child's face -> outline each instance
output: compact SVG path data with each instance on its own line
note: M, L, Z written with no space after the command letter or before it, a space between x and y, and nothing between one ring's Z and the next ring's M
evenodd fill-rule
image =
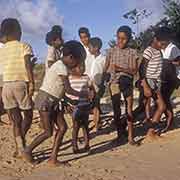
M82 43L86 46L90 45L89 44L89 36L85 33L80 33L80 39Z
M160 41L161 45L161 49L166 49L170 42L168 41Z
M160 42L162 41L160 41L155 37L153 41L154 48L158 50L161 50L163 48L163 44Z
M60 48L63 43L62 39L58 38L54 41L52 42L54 43L52 43L55 48Z
M98 48L94 47L90 44L89 45L89 52L93 55L97 54L98 50Z
M128 42L128 38L126 34L124 32L121 32L117 33L117 43L118 47L122 49L126 47Z
M82 75L80 65L79 65L74 68L72 70L71 74L75 76L81 76Z
M63 56L63 59L62 60L65 65L70 69L75 68L77 66L77 62L73 56L71 55L67 55L69 56Z

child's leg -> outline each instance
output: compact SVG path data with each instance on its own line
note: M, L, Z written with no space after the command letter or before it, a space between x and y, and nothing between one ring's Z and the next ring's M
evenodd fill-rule
M57 130L54 141L53 148L50 159L48 162L51 164L55 165L59 165L62 164L58 161L57 160L58 153L59 151L59 147L61 146L64 135L65 134L67 130L67 126L66 121L65 121L63 112L59 112L57 116L56 124L57 126Z
M31 144L25 148L24 155L24 157L27 161L32 162L33 160L32 155L32 151L43 142L52 136L53 132L53 120L50 119L50 112L46 112L40 111L40 115L41 115L44 126L44 132L39 135L39 136L35 138Z
M133 117L132 113L133 105L133 97L132 95L126 98L127 106L127 118L128 116L127 120L128 122L127 121L128 125L128 140L130 144L134 144L134 139L133 124Z
M94 115L93 120L95 125L95 129L97 132L99 128L100 114L100 110L98 106L96 106L95 108L94 106L93 113Z
M19 108L15 108L13 109L7 110L8 115L13 122L13 132L15 140L16 148L14 155L15 156L17 156L21 151L22 153L23 147L23 142L21 129L22 117L21 112Z
M145 114L146 116L144 122L145 123L151 119L150 115L151 107L151 98L147 98L144 100L145 108Z
M73 127L72 136L72 140L73 152L76 153L79 151L77 141L78 143L78 135L80 127L80 125L78 121L74 119L73 120Z
M31 109L29 110L27 110L23 111L24 115L24 119L23 119L21 127L22 127L22 135L24 142L24 146L26 146L26 144L25 137L32 124L33 114L33 110Z
M121 96L119 86L118 84L111 84L110 89L111 93L111 97L113 109L114 115L114 120L117 130L118 137L119 139L122 133L121 130L121 124L120 126L121 122L120 124L121 111L120 107L121 103L120 100L121 102Z
M89 134L88 121L86 122L85 123L82 128L83 130L83 134L85 141L85 148L84 149L88 151L90 149L89 142Z
M159 123L160 119L166 108L166 106L164 102L163 98L160 92L158 91L156 92L157 96L156 103L157 104L157 108L152 118L152 122L155 123Z

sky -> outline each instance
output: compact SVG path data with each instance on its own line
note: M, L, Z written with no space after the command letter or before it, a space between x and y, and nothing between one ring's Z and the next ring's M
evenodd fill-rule
M129 21L123 18L123 15L127 12L136 8L140 10L146 9L150 12L152 12L152 14L149 18L141 20L140 25L140 30L143 31L149 26L156 23L162 18L164 10L162 0L0 0L0 23L4 18L11 17L16 17L20 22L22 26L23 32L23 41L27 42L31 44L33 48L35 53L39 58L42 63L45 59L47 51L47 46L45 43L45 37L46 33L50 30L53 25L58 24L63 26L64 32L63 36L65 40L75 39L78 40L78 29L83 26L88 27L90 31L92 36L96 36L100 37L103 41L104 46L103 47L104 49L108 47L109 40L113 39L116 31L119 26L124 25L130 25L136 33L136 26Z

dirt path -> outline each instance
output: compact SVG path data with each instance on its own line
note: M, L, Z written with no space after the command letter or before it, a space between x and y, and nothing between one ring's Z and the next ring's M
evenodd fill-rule
M143 140L141 147L132 147L127 144L116 146L111 142L116 136L116 134L111 126L110 121L105 121L104 128L96 135L93 131L91 134L92 139L91 142L91 154L83 153L85 154L73 155L71 147L71 121L68 119L69 129L67 133L66 132L65 142L60 152L59 160L65 161L67 160L71 163L71 167L65 168L64 167L56 168L48 167L46 161L42 161L39 165L34 167L26 163L20 159L16 159L12 157L14 149L14 145L12 137L12 130L10 126L0 126L0 180L170 180L180 180L180 125L180 116L178 112L180 109L180 105L177 104L176 109L176 120L175 129L162 136L158 141L153 141ZM53 137L36 150L36 154L39 158L46 159L51 151ZM35 119L32 127L28 135L28 144L40 131L38 124L38 119ZM142 127L137 127L136 131L139 139L141 133L138 133L142 131ZM7 120L7 116L4 116L3 120ZM175 103L180 101L176 99ZM39 116L36 113L35 118Z

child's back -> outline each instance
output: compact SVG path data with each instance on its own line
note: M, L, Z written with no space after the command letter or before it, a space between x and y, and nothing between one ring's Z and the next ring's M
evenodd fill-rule
M27 72L25 66L25 62L24 57L27 55L33 55L32 49L30 45L17 41L8 41L1 50L1 58L3 62L4 66L3 79L4 82L15 81L29 81L28 78Z

